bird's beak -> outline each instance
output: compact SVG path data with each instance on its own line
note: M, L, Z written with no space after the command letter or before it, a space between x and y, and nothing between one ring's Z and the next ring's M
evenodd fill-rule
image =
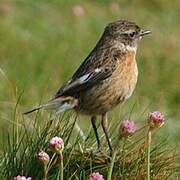
M149 30L141 30L140 35L142 37L151 33L151 31Z

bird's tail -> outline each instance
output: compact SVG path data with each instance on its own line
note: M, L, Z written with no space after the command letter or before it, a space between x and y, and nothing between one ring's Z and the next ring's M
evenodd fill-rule
M78 104L78 100L73 97L69 96L61 96L61 97L53 99L46 103L40 105L36 107L35 107L32 109L23 113L24 114L28 114L33 112L44 108L45 109L53 109L58 113L59 113L75 108Z

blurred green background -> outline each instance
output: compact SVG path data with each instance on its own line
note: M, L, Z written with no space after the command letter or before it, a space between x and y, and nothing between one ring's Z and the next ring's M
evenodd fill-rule
M139 78L136 90L132 97L125 103L121 109L119 107L111 113L112 117L117 120L120 117L119 112L123 113L123 117L128 117L129 115L139 123L147 121L145 118L148 111L157 110L164 112L167 122L161 133L166 136L170 135L173 140L177 142L180 136L178 132L180 128L179 118L180 114L179 108L180 104L180 14L180 0L171 1L167 0L153 0L149 1L143 0L123 0L119 1L97 0L36 0L10 0L4 1L0 0L0 5L0 128L3 129L8 127L13 118L14 108L18 98L21 94L20 107L21 112L34 105L39 103L41 100L46 101L53 95L63 82L67 80L78 67L92 49L99 38L106 24L120 18L134 21L140 26L149 29L153 31L152 35L144 39L140 44L137 55L139 71ZM144 118L138 119L143 112L145 112Z

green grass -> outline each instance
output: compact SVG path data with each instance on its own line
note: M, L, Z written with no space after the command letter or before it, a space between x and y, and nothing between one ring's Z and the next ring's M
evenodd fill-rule
M36 150L41 147L36 147L43 128L36 132L33 131L34 127L31 123L37 123L39 127L44 127L48 121L49 112L41 117L37 117L37 122L35 122L34 117L26 117L25 121L22 120L21 113L39 102L49 100L63 82L67 80L78 67L94 46L101 34L105 25L110 22L120 18L132 20L142 27L152 30L152 35L142 40L138 49L137 58L139 70L139 77L137 87L132 97L124 105L113 110L109 115L110 126L112 127L119 121L130 117L136 121L140 127L146 122L146 115L148 111L157 110L163 111L166 116L166 122L164 127L160 129L156 135L157 141L161 142L164 138L168 137L168 146L179 142L179 133L180 127L179 123L180 112L178 109L180 105L180 85L179 80L180 60L180 44L179 40L180 32L180 2L176 0L172 2L167 0L151 1L139 0L123 1L114 1L119 5L118 9L112 10L112 2L107 0L103 1L59 0L23 0L19 1L13 0L0 0L0 93L0 148L1 155L4 155L3 148L8 148L8 158L18 157L14 160L9 168L13 168L6 177L10 178L14 175L23 171L27 173L34 172L33 165L37 164L34 159L26 164L21 162L33 157ZM26 144L20 145L29 151L24 157L20 162L19 156L25 151L17 148L20 139L27 140L30 136L28 143L33 142L30 151ZM90 124L88 117L80 116L77 121L83 132L89 132ZM77 4L82 6L84 10L84 15L78 17L74 15L72 8ZM83 170L76 175L82 177L88 174L91 168L87 169L83 167ZM77 164L81 164L87 156L83 154L81 158L77 160ZM102 173L107 174L107 164L102 166ZM46 146L48 138L40 143L40 146ZM87 160L84 166L90 166L91 158ZM9 160L4 167L8 171ZM73 124L73 119L67 121ZM90 139L94 142L93 134ZM69 151L65 151L68 157ZM115 162L115 168L119 168ZM38 177L42 176L40 171ZM88 142L88 147L92 144ZM16 107L18 101L18 110ZM18 130L19 135L16 134Z
M47 179L50 180L59 179L57 175L61 172L60 167L60 163L57 155L54 156L48 147L49 142L52 137L58 136L63 138L65 145L63 152L64 165L63 172L64 179L69 179L86 180L90 173L99 171L106 179L136 179L140 177L145 180L147 176L146 165L147 167L147 156L146 152L147 148L147 127L142 128L138 126L139 130L134 135L128 138L120 139L118 133L119 121L110 127L111 140L115 149L115 153L112 159L109 158L109 150L104 136L100 132L100 140L103 148L101 153L95 153L97 146L93 132L91 128L83 136L75 125L77 119L75 115L67 113L62 115L59 119L55 119L42 112L41 113L37 113L29 119L27 116L17 115L14 121L19 122L12 126L12 133L6 131L7 141L2 148L0 158L1 161L0 166L0 175L1 179L11 179L19 174L33 177L34 180L42 179L43 175L43 168L42 164L39 164L36 158L37 153L41 150L45 151L52 157L54 157L49 166L51 167L48 173ZM179 177L180 170L179 163L178 147L175 148L168 145L166 139L158 142L153 135L152 147L150 153L150 175L152 179L175 179ZM158 133L158 130L153 130L157 133Z
M0 37L1 41L0 46L0 67L11 83L9 83L0 75L1 84L0 85L0 106L2 119L11 119L11 114L10 109L16 101L16 96L20 94L24 91L23 97L20 103L22 111L38 103L43 99L45 101L50 98L57 90L73 73L94 46L107 23L119 18L123 18L135 21L143 27L153 31L152 35L143 40L140 45L138 50L137 57L139 69L139 78L136 90L131 99L123 106L122 111L129 112L135 103L135 109L133 112L135 116L144 110L142 107L148 107L149 110L156 109L163 110L168 118L168 125L166 131L173 139L179 139L178 135L179 125L176 123L180 114L178 110L180 103L180 96L179 69L180 65L179 60L180 56L179 52L180 44L178 39L179 35L179 29L180 11L179 0L172 3L168 1L149 2L143 1L119 1L119 11L112 11L110 1L78 1L78 4L74 1L27 1L21 1L2 1L0 4ZM75 16L72 11L73 5L80 4L84 9L84 15L80 17ZM7 123L2 120L1 127ZM113 111L115 115L119 112Z

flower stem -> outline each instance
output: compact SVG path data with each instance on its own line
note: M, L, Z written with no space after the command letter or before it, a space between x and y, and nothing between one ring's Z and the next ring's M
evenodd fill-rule
M125 164L125 147L127 138L124 138L124 140L122 150L122 166L123 164L122 169L122 176L124 174L124 170L125 166L124 168Z
M44 168L43 180L47 180L48 171L47 170L47 165L45 165Z
M114 165L115 159L117 152L116 148L113 153L110 165L108 172L107 180L111 180L112 173Z
M63 157L62 153L60 154L61 158L61 180L63 180Z
M152 134L150 127L148 131L147 143L148 147L147 148L147 180L150 180L151 179L150 170L150 164L151 166L150 161L150 156L151 142L151 132Z
M58 172L58 176L57 180L63 180L63 158L62 151L59 156L60 160L60 171L61 177L59 174ZM60 176L60 177L59 178L59 176Z

